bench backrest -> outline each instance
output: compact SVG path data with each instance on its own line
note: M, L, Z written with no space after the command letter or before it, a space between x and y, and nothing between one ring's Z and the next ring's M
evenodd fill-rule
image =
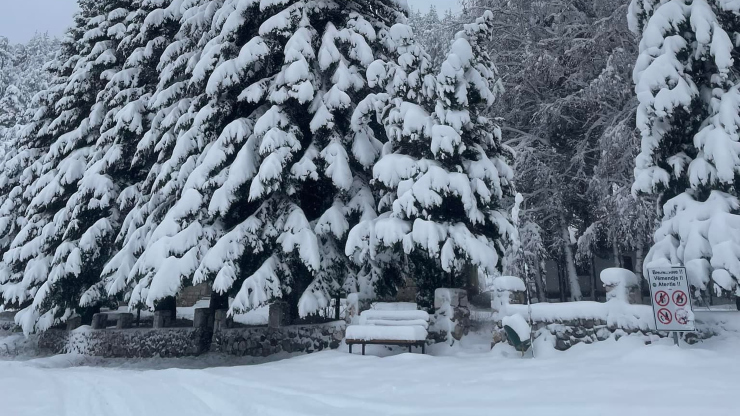
M426 329L429 323L429 315L427 312L418 310L383 310L371 309L361 313L360 318L360 325L391 326L420 326Z

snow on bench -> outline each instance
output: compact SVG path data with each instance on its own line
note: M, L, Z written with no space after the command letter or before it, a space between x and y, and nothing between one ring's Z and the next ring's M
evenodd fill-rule
M372 310L391 311L411 310L416 311L418 308L418 304L411 302L377 302L372 305Z
M346 328L346 338L350 340L360 341L422 341L426 340L427 334L427 330L420 326L390 326L386 327L382 326L364 325L353 325Z
M347 326L345 341L349 347L349 352L352 353L352 345L361 344L363 356L366 344L394 345L408 346L410 351L413 346L421 346L424 354L430 315L424 311L416 310L416 304L411 303L399 304L382 303L373 305L374 309L365 311L360 314L360 324Z

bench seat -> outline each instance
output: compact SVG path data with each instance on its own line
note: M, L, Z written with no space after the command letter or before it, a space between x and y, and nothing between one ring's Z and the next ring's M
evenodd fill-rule
M424 354L426 344L429 316L427 312L409 308L406 304L397 308L393 308L388 304L384 304L385 309L373 309L365 311L360 314L359 325L351 325L346 328L345 341L349 348L349 352L352 353L352 345L362 344L362 352L364 356L366 344L408 346L410 353L413 346L421 347Z

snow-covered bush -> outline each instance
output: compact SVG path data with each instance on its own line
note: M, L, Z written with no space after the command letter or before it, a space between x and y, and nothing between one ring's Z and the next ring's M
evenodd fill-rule
M655 236L655 243L646 258L644 267L682 265L687 267L691 285L700 290L706 289L710 279L723 290L740 295L740 204L737 197L740 180L740 147L739 138L740 116L740 63L734 58L738 53L737 39L740 34L740 2L725 0L633 0L630 6L630 28L641 35L640 54L634 69L634 80L639 101L637 123L642 135L641 153L637 157L633 192L659 195L663 210L663 221Z

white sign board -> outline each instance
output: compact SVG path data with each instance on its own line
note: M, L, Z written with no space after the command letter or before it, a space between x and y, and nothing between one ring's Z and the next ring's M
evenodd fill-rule
M657 331L695 331L694 316L691 305L689 286L685 267L668 267L648 269L648 278L651 291L653 310Z

